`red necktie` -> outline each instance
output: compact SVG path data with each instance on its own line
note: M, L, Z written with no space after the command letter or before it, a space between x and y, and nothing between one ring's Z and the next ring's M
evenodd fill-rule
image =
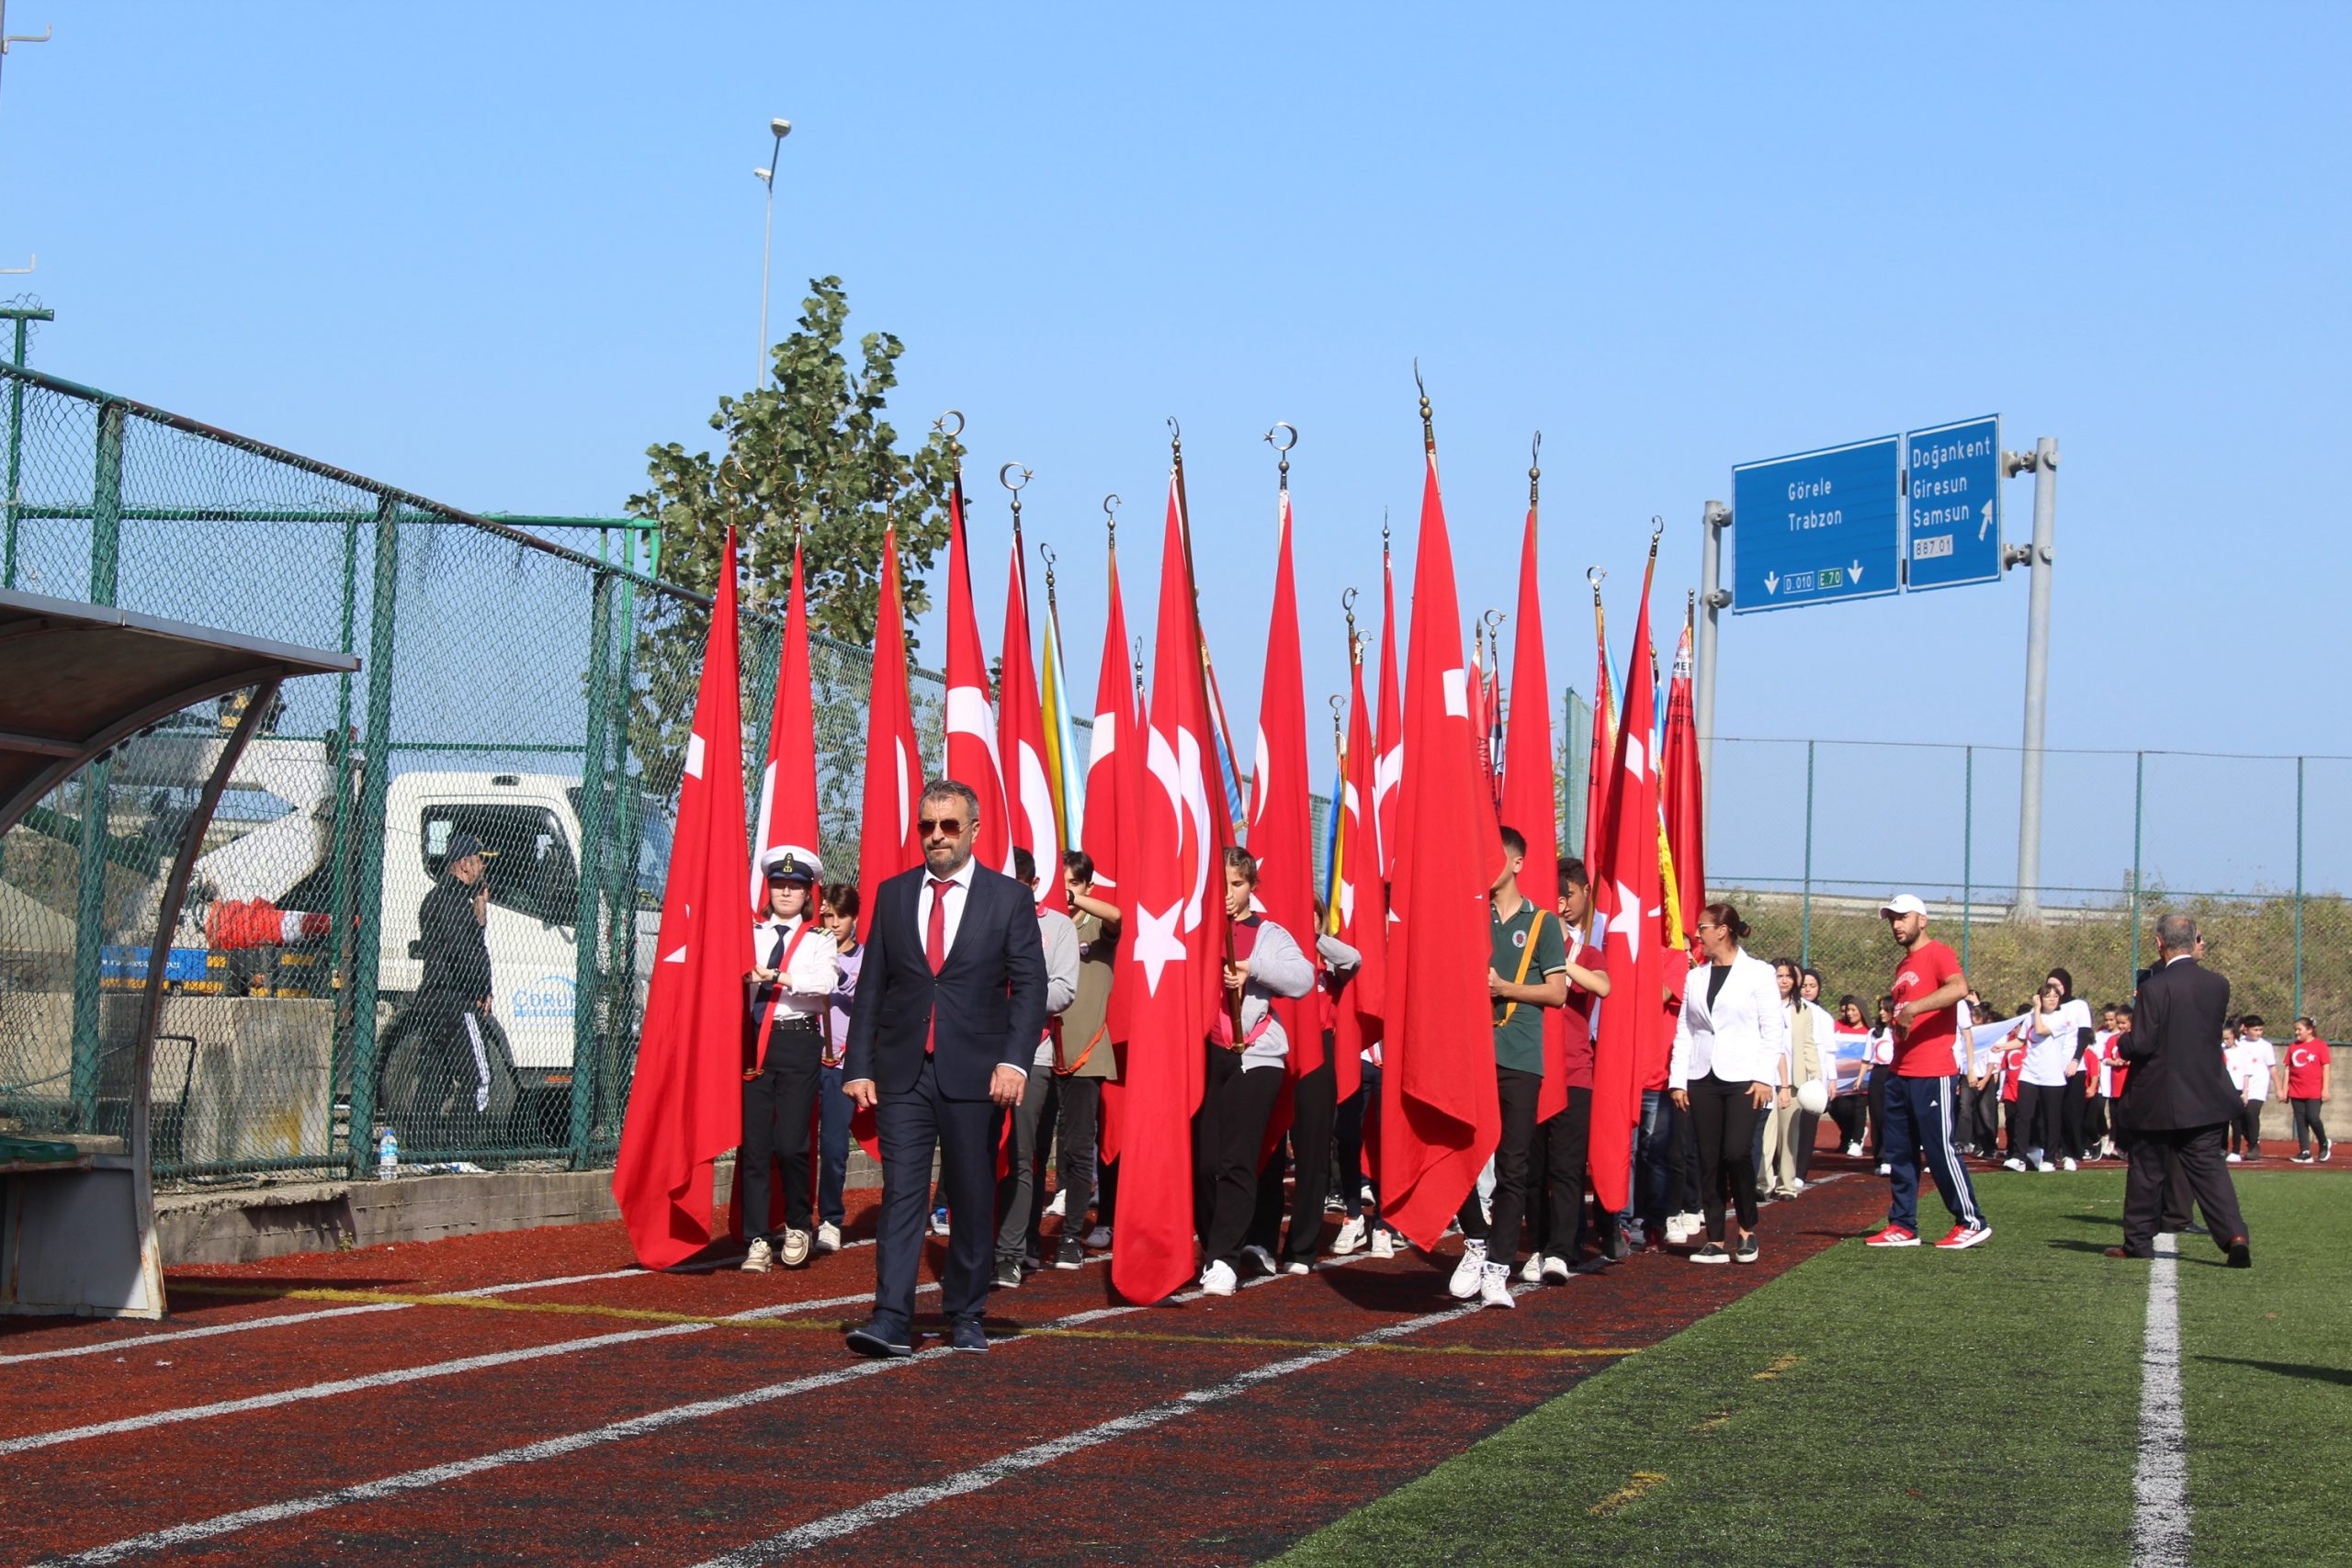
M933 899L926 924L925 945L927 964L935 976L943 966L945 955L945 894L956 885L952 880L932 877L929 882ZM927 1027L925 1054L933 1054L935 1038L936 1008L934 1003L933 1018Z

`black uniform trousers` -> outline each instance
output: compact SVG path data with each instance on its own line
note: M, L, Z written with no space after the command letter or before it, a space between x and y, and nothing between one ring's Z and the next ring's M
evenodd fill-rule
M1752 1158L1753 1127L1763 1113L1750 1101L1751 1081L1727 1081L1713 1074L1687 1084L1699 1166L1699 1193L1708 1240L1724 1241L1726 1196L1742 1231L1753 1231L1758 1222L1757 1174Z
M1538 1134L1535 1113L1542 1085L1542 1074L1497 1066L1501 1133L1496 1153L1491 1219L1482 1214L1475 1185L1457 1215L1465 1237L1487 1242L1488 1262L1508 1265L1515 1261L1528 1205L1532 1148Z
M1323 1212L1330 1183L1332 1135L1337 1114L1336 1080L1327 1033L1325 1061L1294 1083L1288 1164L1295 1179L1288 1206L1288 1231L1280 1254L1281 1261L1313 1264L1320 1247L1324 1220ZM1279 1148L1268 1158L1259 1177L1258 1202L1249 1240L1274 1252L1283 1214L1285 1158Z
M1205 1042L1206 1066L1202 1106L1194 1120L1195 1209L1204 1266L1220 1261L1236 1266L1256 1211L1260 1154L1269 1117L1285 1077L1280 1061L1245 1070L1240 1052Z
M1573 1263L1577 1256L1577 1238L1582 1221L1589 1153L1591 1089L1569 1087L1566 1109L1537 1126L1531 1151L1529 1187L1535 1202L1540 1253Z
M2225 1248L2232 1238L2247 1235L2225 1162L2226 1122L2182 1129L2133 1129L2125 1195L2123 1247L2135 1256L2152 1256L2154 1238L2160 1229L2177 1229L2180 1214L2167 1220L2163 1209L2191 1198L2202 1212L2214 1240Z
M875 1326L910 1335L919 1267L929 1228L930 1172L934 1151L939 1156L941 1185L952 1216L947 1258L942 1279L942 1308L950 1321L979 1318L990 1290L995 1211L995 1166L1003 1111L990 1100L948 1099L939 1088L932 1057L926 1055L915 1082L904 1094L883 1093L876 1111L876 1133L885 1172L878 1228Z
M788 1026L781 1016L770 1038L761 1071L742 1083L742 1138L739 1155L744 1240L779 1237L786 1230L811 1231L810 1127L820 1080L823 1039L814 1029ZM780 1217L773 1207L775 1175L781 1175L783 1201Z

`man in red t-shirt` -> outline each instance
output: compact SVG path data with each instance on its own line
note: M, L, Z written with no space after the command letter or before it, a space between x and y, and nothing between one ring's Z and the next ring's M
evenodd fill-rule
M2313 1020L2304 1016L2294 1021L2291 1041L2280 1064L2284 1077L2284 1092L2290 1104L2299 1152L2292 1162L2301 1164L2328 1161L2332 1156L2332 1142L2324 1124L2323 1111L2332 1055L2328 1043L2319 1038Z
M1989 1237L1992 1230L1979 1210L1953 1135L1959 1071L1957 1007L1969 989L1956 955L1948 945L1928 938L1926 905L1913 894L1892 897L1881 910L1904 954L1890 989L1895 1043L1880 1156L1893 1180L1887 1225L1866 1239L1871 1247L1916 1247L1919 1242L1917 1213L1920 1164L1924 1156L1955 1224L1936 1246L1944 1249L1966 1248Z

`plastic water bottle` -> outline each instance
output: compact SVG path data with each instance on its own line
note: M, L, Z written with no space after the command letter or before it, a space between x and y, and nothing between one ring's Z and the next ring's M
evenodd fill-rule
M377 1130L378 1147L377 1174L379 1179L393 1179L399 1176L399 1148L396 1132L387 1125Z

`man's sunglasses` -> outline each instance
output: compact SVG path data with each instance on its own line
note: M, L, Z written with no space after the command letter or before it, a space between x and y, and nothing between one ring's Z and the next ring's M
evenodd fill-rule
M937 834L951 837L960 836L965 829L964 820L955 818L934 819L929 818L919 819L918 827L922 836L928 837Z

